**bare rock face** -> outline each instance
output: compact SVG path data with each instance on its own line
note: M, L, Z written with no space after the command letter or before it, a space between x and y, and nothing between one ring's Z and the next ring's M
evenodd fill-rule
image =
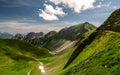
M28 39L33 39L38 38L42 36L43 36L43 32L35 33L36 32L31 32L27 34L25 38Z
M14 38L14 39L23 40L24 39L24 35L23 35L19 33L15 35Z
M44 35L44 33L42 32L37 33L33 32L31 32L26 35L20 34L20 33L15 35L14 38L14 39L21 40L25 41L34 45L39 45L43 44L43 39L42 39Z

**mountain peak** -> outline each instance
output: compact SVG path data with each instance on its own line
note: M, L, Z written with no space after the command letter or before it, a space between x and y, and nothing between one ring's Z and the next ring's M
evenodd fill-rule
M111 17L107 17L109 18L102 24L105 25L109 26L112 25L119 25L120 27L120 8L116 10L109 16Z
M84 22L84 24L91 24L88 22Z
M116 10L108 17L108 19L97 29L102 30L109 30L116 31L120 32L120 8Z

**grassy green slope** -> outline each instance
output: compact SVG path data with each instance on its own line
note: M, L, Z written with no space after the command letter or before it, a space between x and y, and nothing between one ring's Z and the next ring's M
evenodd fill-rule
M91 34L86 38L84 38L82 42L81 40L77 48L72 55L72 56L68 62L70 62L69 63L67 63L69 66L61 72L60 71L59 75L119 75L120 73L118 70L120 69L119 58L120 51L119 53L120 47L119 43L120 41L120 24L119 20L120 18L120 14L119 16L120 9L119 9L115 11L111 14L111 15L97 30ZM75 55L77 54L77 58L74 58L74 60L72 60ZM68 64L70 63L71 63L72 64ZM77 53L75 52L79 52ZM94 34L96 35L93 35ZM73 61L70 61L71 60Z
M38 67L38 60L35 59L37 59L41 60L40 58L51 56L51 55L48 50L44 49L40 48L42 49L40 49L32 45L25 42L20 41L16 40L2 39L0 39L0 75L27 75L27 72L36 67Z
M73 52L76 48L76 46L71 46L71 47L60 55L56 55L55 57L51 58L49 62L45 65L46 67L46 74L44 75L64 75L60 73L65 71L63 69L68 60ZM92 31L89 31L88 34L87 32L85 37L87 37L93 32L95 31L93 29ZM64 47L64 45L63 45L58 48ZM68 68L71 69L71 68L72 67ZM84 39L85 39L85 38L84 37ZM72 66L73 66L73 65L72 64Z
M120 61L120 42L119 44L120 40L120 33L109 31L104 31L106 32L102 32L101 35L103 37L98 37L88 46L83 50L85 51L82 51L72 64L67 68L71 67L70 66L75 64L77 66L75 66L70 70L71 69L67 70L66 71L66 72L61 75L65 75L63 74L68 75L119 75L120 73L120 63L119 65ZM80 62L83 61L85 62Z
M47 64L45 64L46 71L45 75L56 75L61 71L62 71L65 65L65 64L68 60L70 56L76 48L76 47L71 46L71 48L70 48L66 51L60 55L57 55L51 58Z
M59 71L60 72L55 75L118 75L120 74L119 69L120 71L120 60L119 56L120 52L120 35L119 31L120 33L120 14L119 16L120 9L114 11L111 15L96 31L90 32L80 41L79 40L78 46L74 52L73 53L65 67L67 67L63 70Z

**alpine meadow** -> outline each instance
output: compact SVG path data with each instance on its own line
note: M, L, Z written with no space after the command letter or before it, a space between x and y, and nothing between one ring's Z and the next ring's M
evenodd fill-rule
M11 0L13 1L5 0L0 0L0 75L120 75L120 9L119 0L114 1L104 0L48 0Z

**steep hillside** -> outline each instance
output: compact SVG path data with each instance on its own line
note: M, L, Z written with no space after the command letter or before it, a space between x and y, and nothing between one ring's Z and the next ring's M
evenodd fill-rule
M109 18L101 25L104 26L114 26L112 27L116 26L120 26L120 8L116 10L109 16L111 17L107 17Z
M64 28L57 33L55 35L51 37L52 38L48 40L44 45L44 47L45 47L51 50L55 50L56 48L60 46L64 43L69 40L70 41L76 40L80 38L82 35L83 34L88 31L91 30L96 29L96 27L91 24L87 22L84 23L72 26L68 28Z
M120 11L120 9L119 9L115 11L114 11L108 19L96 30L92 32L88 32L88 33L84 35L86 36L82 38L82 40L77 43L77 47L76 50L75 50L67 63L64 68L66 68L61 72L55 75L118 75L120 74L119 69L120 69L119 58L120 60L119 56L120 52L119 53L120 47L120 35L119 31L120 27L119 28L120 22L120 15L118 14Z
M38 67L39 61L39 60L44 62L42 58L49 57L51 56L51 53L46 49L42 48L38 48L32 45L22 41L5 39L0 39L0 75L27 75L27 74L30 70L36 68L34 67Z
M90 45L86 46L86 47L71 64L70 66L74 64L75 65L71 70L67 70L67 72L61 75L72 75L70 74L77 75L119 75L120 73L120 55L119 57L120 53L120 33L111 31L104 31L103 33L102 31L100 38L98 35L96 38Z

